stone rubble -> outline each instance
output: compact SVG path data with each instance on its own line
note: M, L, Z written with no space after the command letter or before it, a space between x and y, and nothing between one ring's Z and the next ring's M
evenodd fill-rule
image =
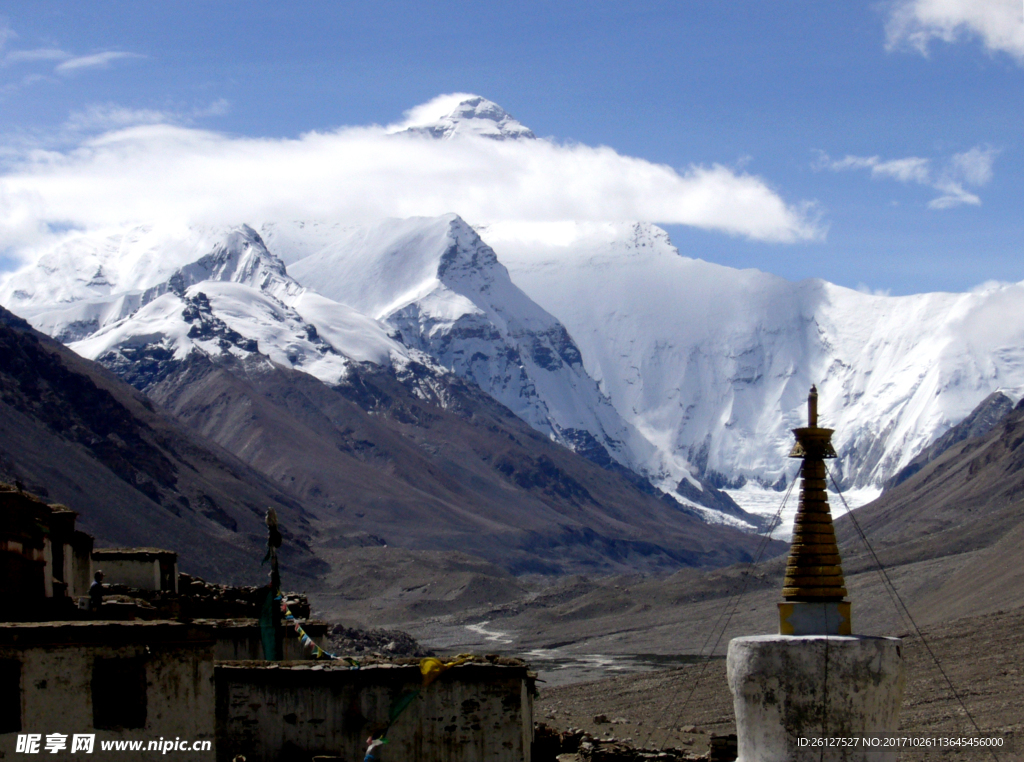
M419 657L434 656L433 652L423 648L411 635L401 631L381 629L362 630L346 627L340 624L332 627L328 632L328 641L327 650L337 654L352 655L358 657L363 654L371 654L394 657L400 656L409 657Z
M632 739L598 738L580 729L572 728L562 732L542 722L536 722L535 727L535 738L532 758L534 762L645 762L659 760L666 762L693 762L700 760L707 762L729 762L736 759L736 738L734 734L718 736L711 735L709 754L697 755L691 751L675 748L656 749L636 748L630 744ZM594 722L600 724L610 722L603 714L594 717ZM618 719L611 721L617 724L628 724L628 720Z

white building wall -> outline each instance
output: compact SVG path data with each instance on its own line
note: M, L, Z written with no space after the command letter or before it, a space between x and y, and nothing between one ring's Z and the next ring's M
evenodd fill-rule
M367 735L384 728L394 701L407 692L422 687L418 666L375 665L356 670L340 665L307 662L261 666L217 664L218 760L231 760L235 754L244 754L248 762L274 762L285 747L294 747L306 754L328 755L354 760L363 759ZM450 762L529 762L533 735L532 684L524 668L469 664L452 668L421 692L389 729L384 759Z
M111 584L121 584L145 590L160 590L160 568L158 559L108 559L100 557L93 561L94 567L104 573L104 583Z
M729 686L733 694L737 728L738 762L819 762L824 748L801 745L803 739L819 736L850 738L872 733L893 733L898 729L900 708L906 675L899 638L812 635L806 636L763 635L735 638L729 644L727 666ZM896 762L897 751L859 746L825 751L824 758L846 762Z
M83 551L76 551L72 548L69 552L67 557L71 558L72 564L71 576L69 580L70 587L69 592L75 598L88 595L90 586L93 579L93 570L91 556Z
M72 734L95 734L95 753L100 753L100 742L106 740L151 740L179 738L190 741L215 741L215 708L213 644L147 642L142 631L138 643L120 646L93 644L40 645L23 648L0 646L0 659L20 659L22 666L22 733L67 734L69 746ZM95 659L142 658L145 662L147 716L144 727L124 730L103 730L93 728L92 679ZM17 732L0 734L0 757L16 757ZM160 752L117 751L116 758L123 761L152 760ZM194 759L215 759L211 751L196 755ZM55 758L76 758L65 753ZM179 751L176 758L184 758Z

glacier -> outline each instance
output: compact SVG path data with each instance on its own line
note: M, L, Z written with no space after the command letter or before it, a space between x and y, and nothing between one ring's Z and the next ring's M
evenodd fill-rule
M663 229L645 223L497 223L477 226L521 288L567 327L581 349L585 366L623 416L660 449L680 454L715 485L738 488L749 482L784 487L792 429L804 424L806 389L817 383L823 424L836 429L834 474L843 489L877 489L933 440L961 420L986 396L997 389L1018 400L1024 389L1024 284L994 284L966 293L933 293L898 297L868 294L814 279L794 283L758 270L739 270L680 255Z
M80 354L113 367L142 388L147 380L128 368L143 362L159 375L161 364L183 360L192 350L215 356L226 352L240 357L259 353L282 365L312 374L326 383L337 383L346 377L349 362L402 366L414 361L438 368L425 354L414 352L389 335L388 326L297 284L252 228L244 225L227 229L197 228L182 231L139 226L117 232L75 233L0 284L0 302L10 305L37 329L60 340Z
M390 325L406 345L423 352L459 376L471 380L537 430L605 465L611 460L642 474L661 473L656 452L649 442L625 422L586 371L579 351L565 327L531 300L511 280L505 268L475 230L455 214L440 217L385 220L370 226L348 227L274 223L261 226L261 235L288 265L288 272L300 283L337 302ZM331 242L316 251L316 243Z

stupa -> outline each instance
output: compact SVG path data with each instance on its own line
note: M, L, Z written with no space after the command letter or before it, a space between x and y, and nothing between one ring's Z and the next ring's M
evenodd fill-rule
M818 427L817 390L812 385L808 399L808 427L793 430L797 440L790 456L803 459L799 503L779 610L779 634L741 637L730 641L727 660L728 682L733 695L737 727L738 762L790 762L794 760L831 760L879 762L896 756L860 745L823 747L814 739L839 739L896 731L905 678L901 639L852 635L851 611L826 490L825 460L837 457L831 442L833 430Z

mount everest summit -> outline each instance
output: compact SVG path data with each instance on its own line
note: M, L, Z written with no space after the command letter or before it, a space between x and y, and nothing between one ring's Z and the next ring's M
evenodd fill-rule
M515 119L497 104L480 96L466 93L457 93L438 98L413 111L404 123L392 127L391 133L422 135L445 140L468 135L496 140L536 139L534 133Z
M803 424L807 388L818 384L822 421L837 431L835 475L844 488L877 489L996 389L1017 399L1024 389L1024 284L1001 285L965 294L869 295L816 280L793 283L756 270L737 270L681 255L660 228L646 223L476 221L448 215L353 224L335 220L241 220L233 228L141 226L67 234L58 245L34 252L26 266L0 281L0 303L86 357L98 360L143 390L159 381L192 354L241 360L256 355L334 386L366 364L401 372L415 365L419 393L443 403L446 373L472 382L537 431L607 467L630 471L715 520L749 525L751 519L714 488L784 487L792 475L789 430ZM465 96L446 113L398 125L393 132L443 140L537 140L532 132L485 98Z

